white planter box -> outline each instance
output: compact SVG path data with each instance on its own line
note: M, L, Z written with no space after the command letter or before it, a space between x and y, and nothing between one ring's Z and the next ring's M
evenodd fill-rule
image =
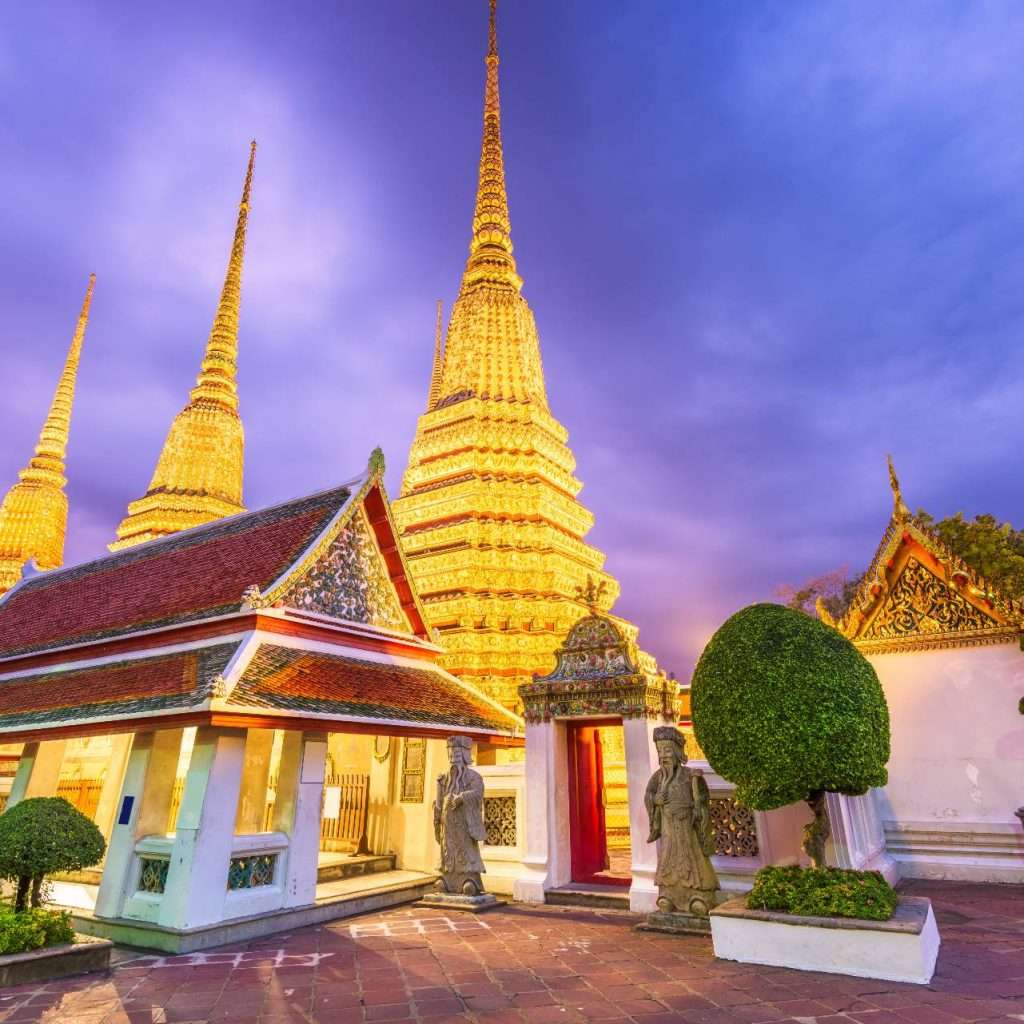
M902 897L892 918L886 922L836 918L804 917L777 912L746 909L746 897L741 897L722 904L711 911L711 925L715 956L741 962L886 980L926 984L933 974L940 944L940 938L929 899L917 897Z

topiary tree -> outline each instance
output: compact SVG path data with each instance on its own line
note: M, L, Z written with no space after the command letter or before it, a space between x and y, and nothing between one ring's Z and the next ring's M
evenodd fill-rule
M38 907L41 902L41 889L44 876L58 872L79 870L97 864L105 853L105 839L95 824L66 800L58 797L41 797L22 800L0 815L0 877L17 881L15 910L25 910L31 891L31 906Z
M754 604L731 616L712 637L697 664L692 683L692 716L696 736L713 769L736 786L736 800L752 809L769 810L805 799L816 817L804 830L803 848L816 868L824 865L824 846L830 833L824 795L831 792L857 796L886 783L890 746L889 716L884 694L872 665L849 641L832 628L800 612L775 604Z

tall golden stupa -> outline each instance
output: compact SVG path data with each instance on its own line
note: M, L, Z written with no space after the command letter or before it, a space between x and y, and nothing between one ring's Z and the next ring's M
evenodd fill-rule
M62 566L69 501L63 489L66 483L64 463L69 434L79 361L87 326L95 279L93 273L89 278L84 300L62 372L33 456L0 504L0 595L10 589L20 580L24 565L31 560L38 569L49 570Z
M443 666L513 708L518 702L517 687L554 666L554 653L572 623L590 610L589 600L610 608L618 593L618 583L603 570L604 555L584 541L594 516L576 499L583 484L574 476L575 459L567 444L568 432L549 412L536 325L514 260L502 149L495 0L491 0L482 146L470 252L442 351L439 320L427 410L420 418L395 511L409 564L430 621L446 650Z
M109 545L111 551L137 544L244 511L242 496L244 449L244 430L238 410L237 375L238 331L243 260L256 145L252 142L232 247L225 280L197 382L186 405L172 423L147 492L128 506L128 512L117 529L117 539Z

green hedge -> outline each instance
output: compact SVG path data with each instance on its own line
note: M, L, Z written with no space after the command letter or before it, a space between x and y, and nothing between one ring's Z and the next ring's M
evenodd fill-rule
M7 905L0 905L0 955L19 953L74 941L74 933L68 913L34 908L18 912Z
M883 921L890 919L898 903L898 895L879 872L858 871L832 868L803 868L791 867L765 867L757 873L754 886L747 896L748 909L780 911L804 916L841 917Z
M735 614L718 629L703 652L693 675L692 712L696 737L713 769L736 786L736 800L749 808L767 810L803 800L816 790L856 795L886 784L890 741L888 706L872 664L844 637L816 619L778 604L754 604Z

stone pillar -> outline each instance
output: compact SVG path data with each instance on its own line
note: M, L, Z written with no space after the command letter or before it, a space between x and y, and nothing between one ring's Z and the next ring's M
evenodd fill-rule
M657 843L647 843L649 824L644 801L646 787L651 776L658 767L657 753L653 741L654 728L668 723L644 717L634 717L623 720L630 830L632 883L630 889L630 910L635 913L650 913L656 911L658 891L654 879L657 868Z
M102 786L94 818L95 823L105 838L109 841L120 802L123 779L132 743L132 733L116 734L111 737L111 757L104 773Z
M289 837L287 860L281 882L284 893L284 908L309 905L315 902L320 841L321 811L324 785L327 736L323 733L303 733L290 729L285 733L281 753L278 788L274 811L274 830L286 833Z
M274 729L247 729L241 787L236 818L235 831L239 834L250 834L264 831L263 824L266 807L267 791L271 765L271 758L274 740Z
M56 795L66 744L65 739L25 743L6 807L12 807L21 800L36 797L51 797Z
M566 728L564 722L527 723L525 757L526 843L523 861L524 875L513 882L513 895L517 901L543 903L546 891L569 882L571 875L568 796L569 790Z
M899 869L897 863L887 852L884 831L876 805L876 790L871 790L862 796L852 797L831 793L825 795L831 833L826 849L826 860L832 866L862 870L877 870L892 884L899 880Z
M95 911L97 916L112 918L121 916L126 898L130 896L134 887L135 844L143 836L165 834L173 790L182 734L181 729L137 733L130 737L130 747L114 815Z
M202 726L197 731L182 796L166 885L158 917L159 925L181 929L191 929L222 921L245 750L246 730Z

